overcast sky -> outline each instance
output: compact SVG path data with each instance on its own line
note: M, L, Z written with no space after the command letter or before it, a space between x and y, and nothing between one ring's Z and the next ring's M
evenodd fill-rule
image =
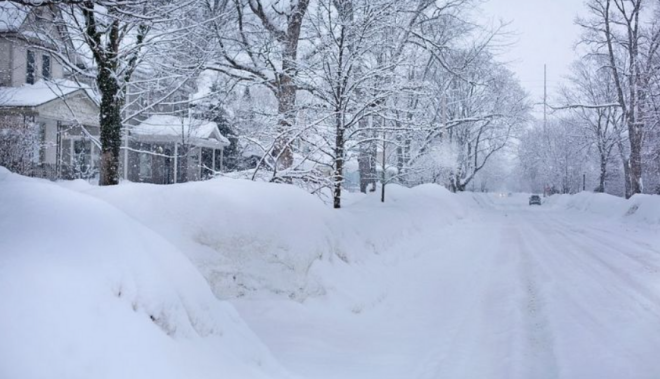
M503 50L501 59L510 62L510 68L516 72L523 85L533 97L534 102L541 102L543 93L543 65L547 63L548 71L548 91L550 97L553 90L557 88L562 80L568 73L570 64L576 57L573 47L580 33L580 29L574 23L577 14L584 14L584 0L487 0L482 7L484 15L495 21L500 19L512 22L508 30L515 32L514 45Z

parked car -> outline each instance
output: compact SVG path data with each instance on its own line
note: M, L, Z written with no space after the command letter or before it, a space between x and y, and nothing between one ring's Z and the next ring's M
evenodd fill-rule
M529 205L541 205L541 199L539 195L532 195L529 199Z

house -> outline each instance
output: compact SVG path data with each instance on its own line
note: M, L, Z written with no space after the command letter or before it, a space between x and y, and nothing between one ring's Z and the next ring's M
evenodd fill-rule
M73 179L93 176L97 171L97 164L100 151L98 143L99 128L98 107L91 91L67 80L40 80L33 84L27 84L17 87L0 87L0 115L5 129L26 128L30 125L36 126L34 132L38 148L32 159L31 175L51 179L60 178Z
M0 124L5 136L19 134L25 137L24 131L32 127L32 136L38 143L38 148L28 157L32 164L25 173L44 178L73 178L91 176L95 172L100 150L98 146L99 123L97 102L90 88L65 79L65 70L57 59L38 47L43 45L27 24L47 21L48 12L41 12L38 8L30 13L24 7L6 2L1 2L0 9ZM17 158L25 159L25 155Z
M219 133L218 125L214 122L170 115L153 115L136 125L128 127L128 136L125 150L128 154L123 155L125 161L123 165L129 169L124 171L125 179L132 181L148 182L159 184L166 184L205 179L222 170L222 159L223 149L230 144L229 140Z
M99 102L97 96L89 85L79 83L69 76L67 68L48 52L49 42L56 38L66 44L66 37L59 37L62 30L52 26L52 14L43 7L32 8L0 1L0 150L0 163L22 174L52 179L97 178L100 152ZM158 104L149 106L146 112L135 111L140 102L129 98L128 114L140 114L126 123L120 161L120 176L126 180L162 184L204 179L221 169L222 150L230 143L220 133L215 123L184 117L148 114L171 111L178 114L188 113L181 105L186 93L174 93L169 105ZM34 31L48 31L49 38L39 38L40 33ZM128 93L141 93L143 89L129 90ZM24 145L26 140L34 142L32 147ZM153 93L150 97L161 98L160 94ZM70 61L80 61L74 57Z

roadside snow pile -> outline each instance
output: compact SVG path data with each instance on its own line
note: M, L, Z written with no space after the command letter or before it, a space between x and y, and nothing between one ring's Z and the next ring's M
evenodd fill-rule
M660 224L660 196L656 195L635 195L628 201L632 202L625 214L626 218L641 222L652 224Z
M623 198L601 193L582 192L574 195L554 195L546 198L546 203L554 207L588 213L610 218L619 218L626 221L638 222L648 224L660 224L660 196L654 195L636 195L627 200Z
M445 227L468 217L470 209L474 204L471 198L455 195L440 185L426 184L410 188L403 187L395 184L391 184L386 187L386 203L381 203L379 194L364 195L360 194L348 194L349 204L340 212L335 212L340 218L339 222L345 231L354 231L357 241L348 241L346 249L359 251L355 245L357 243L368 247L368 251L377 254L382 254L390 250L399 251L395 245L409 243L409 238L426 231ZM358 201L350 197L357 197Z
M372 253L384 254L405 237L418 233L425 228L436 228L466 216L465 205L441 186L429 185L409 189L394 185L387 186L387 202L381 205L378 195L347 194L346 207L340 211L334 210L314 196L294 186L225 178L166 186L126 183L112 188L91 186L83 182L64 182L60 185L95 196L110 203L158 233L186 253L207 279L217 297L222 299L275 294L301 301L309 297L325 294L326 289L319 276L312 268L318 261L339 267L367 259Z
M232 306L216 299L197 270L179 250L152 231L105 202L45 181L17 176L0 167L0 298L3 304L0 316L0 378L218 378L283 378L288 376L263 345L244 323Z
M128 183L110 188L91 186L81 183L61 183L107 201L156 232L187 254L206 278L217 297L225 299L239 297L259 289L296 297L322 290L308 275L311 265L321 257L332 253L335 243L329 228L332 212L314 197L291 186L227 179L203 181L168 186Z

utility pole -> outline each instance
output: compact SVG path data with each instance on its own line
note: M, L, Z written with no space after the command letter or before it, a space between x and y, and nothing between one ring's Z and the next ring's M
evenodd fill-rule
M382 133L383 138L382 145L382 173L381 198L381 202L384 203L385 201L385 188L387 179L386 158L386 142L385 138L386 136L384 128L383 131L383 135ZM383 122L382 120L383 124L382 126L384 127L384 119Z

